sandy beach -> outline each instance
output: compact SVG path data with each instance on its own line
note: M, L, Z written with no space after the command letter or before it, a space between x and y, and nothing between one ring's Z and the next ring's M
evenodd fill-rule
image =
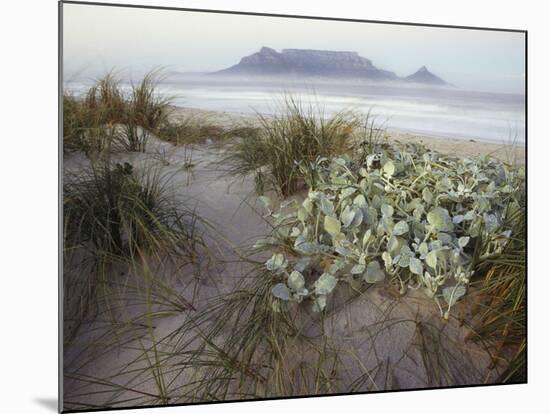
M471 157L474 156L490 156L511 164L525 164L525 143L513 143L503 139L502 143L498 143L463 137L458 137L435 136L410 132L403 130L398 130L390 128L386 130L386 135L390 141L405 143L421 143L429 148L444 154L453 154ZM173 119L183 116L189 116L204 117L210 121L221 126L226 127L236 123L255 124L257 119L256 115L247 113L237 112L220 112L204 110L190 107L173 106Z

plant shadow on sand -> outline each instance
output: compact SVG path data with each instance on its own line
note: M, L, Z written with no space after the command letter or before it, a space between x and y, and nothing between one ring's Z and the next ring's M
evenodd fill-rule
M153 73L125 96L111 73L83 98L66 94L64 101L64 291L64 409L82 409L192 403L196 402L516 382L525 381L525 220L523 167L485 157L448 156L412 143L396 144L370 117L347 110L327 119L320 109L301 103L297 97L287 96L278 115L226 123L205 115L173 113L169 101L156 98Z

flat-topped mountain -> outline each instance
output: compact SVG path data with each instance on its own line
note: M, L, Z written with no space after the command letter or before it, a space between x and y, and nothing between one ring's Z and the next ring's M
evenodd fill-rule
M368 59L361 56L356 52L348 51L334 51L303 49L284 49L280 52L268 47L262 47L259 51L248 56L243 57L237 65L212 73L216 75L243 76L277 76L292 75L337 78L348 78L367 79L379 81L402 81L435 85L447 85L445 81L429 72L424 66L414 74L404 78L399 77L393 72L378 68Z
M239 63L226 69L216 72L216 74L237 75L263 75L267 76L288 74L330 77L352 77L382 80L394 80L398 78L396 74L392 72L376 68L369 59L363 58L355 52L300 49L284 49L280 52L268 47L262 47L260 51L242 58Z

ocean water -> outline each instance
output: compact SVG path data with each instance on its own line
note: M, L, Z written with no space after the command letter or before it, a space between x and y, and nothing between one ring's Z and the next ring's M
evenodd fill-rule
M285 93L291 93L305 104L314 103L320 107L326 116L339 111L349 109L371 114L379 125L390 129L428 135L470 139L508 144L512 143L521 145L525 143L525 100L523 95L467 91L452 87L446 88L435 88L394 84L384 84L314 80L280 80L222 79L211 76L191 76L180 75L168 77L157 87L161 95L170 96L176 105L214 111L272 114L280 110L280 104ZM66 86L76 93L83 92L91 83L86 81L73 81Z

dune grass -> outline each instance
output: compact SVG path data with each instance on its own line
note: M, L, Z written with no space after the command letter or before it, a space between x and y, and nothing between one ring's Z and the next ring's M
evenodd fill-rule
M221 126L210 123L206 116L189 115L184 117L179 117L175 120L163 123L158 132L158 138L177 146L193 144L201 144L205 142L209 139L215 140L223 136L224 130Z
M281 359L285 344L290 336L296 335L296 330L289 314L285 309L274 313L268 279L273 276L263 271L259 274L254 273L251 283L236 290L233 294L213 300L207 309L193 316L189 325L180 327L181 333L194 328L198 331L200 340L197 347L190 346L192 341L182 342L173 356L173 363L193 372L193 381L174 391L188 401L205 401L212 397L217 399L254 398L261 396L271 375L273 365L286 363Z
M76 151L80 150L89 155L103 154L107 147L111 147L118 134L115 126L124 121L127 103L120 87L119 82L113 73L109 72L102 78L97 80L95 84L81 97L74 96L68 91L64 91L63 102L63 147L65 152Z
M176 145L203 144L208 141L215 142L237 137L254 137L258 135L258 127L246 125L223 126L211 119L208 115L182 114L175 116L171 98L161 96L158 92L158 84L163 78L162 72L158 70L149 71L140 81L131 84L129 92L124 92L120 81L112 70L96 81L83 96L77 96L66 90L63 96L63 134L64 152L82 151L91 156L97 156L113 151L146 152L148 140L153 136Z
M254 139L258 137L259 133L259 127L240 122L229 126L223 125L217 120L213 119L209 114L199 114L191 113L189 114L180 114L169 119L161 125L158 131L158 138L177 146L190 145L211 144L215 146L223 145L227 140L235 138L245 138Z
M167 121L170 111L170 98L164 98L159 96L156 90L157 84L161 78L160 72L155 70L146 74L139 82L131 84L130 93L124 93L120 81L112 71L96 81L94 85L81 97L77 97L66 91L63 98L64 128L63 132L65 152L79 150L89 154L97 155L102 153L106 147L133 152L144 152L149 138L151 134L156 134Z
M64 212L66 231L66 239L69 249L75 243L80 246L87 245L95 254L104 256L117 255L131 256L138 248L153 252L159 251L190 255L194 250L192 243L194 239L193 230L195 226L188 223L190 218L197 220L193 212L178 206L171 200L166 177L152 167L145 172L136 172L130 163L116 164L106 163L102 165L93 165L88 172L69 179L64 188Z
M171 99L158 96L155 89L157 84L160 79L159 72L153 71L146 74L141 81L131 86L131 94L126 103L126 107L123 111L123 118L121 122L124 126L124 134L119 141L125 150L132 152L145 152L147 144L151 134L157 134L161 127L168 121Z
M124 121L127 100L122 91L120 86L120 82L117 78L114 72L109 72L102 78L98 79L94 85L86 92L83 104L94 115L95 115L100 123L109 123L114 124Z
M212 298L206 308L189 314L188 318L167 335L150 342L140 350L140 356L108 380L112 382L95 378L87 378L76 373L70 375L83 383L83 390L99 381L108 385L105 395L113 394L116 404L124 404L125 400L116 401L116 394L121 392L139 399L141 403L161 404L172 403L185 403L288 396L324 394L338 391L338 379L334 373L340 363L339 355L330 338L324 334L308 336L296 322L300 310L287 308L282 302L280 307L274 307L270 288L274 275L253 265L252 270L232 293ZM158 392L144 396L140 394L138 385L146 382L156 384L153 388ZM155 355L155 349L159 350L154 365L144 355Z
M64 264L65 269L64 284L67 299L65 303L65 315L72 320L85 320L89 318L101 295L105 295L111 287L121 282L119 275L149 267L156 263L182 267L198 262L198 250L203 249L202 233L209 225L182 202L175 199L170 188L170 176L153 167L147 167L137 170L129 163L111 163L107 161L93 162L89 169L67 177L64 186Z
M220 164L229 165L228 173L239 176L254 174L259 194L272 189L285 198L303 187L304 182L298 167L300 163L315 160L319 157L330 157L345 152L350 148L354 131L360 122L352 111L341 111L327 118L322 108L314 105L306 105L290 94L283 97L279 113L272 117L257 114L257 119L260 130L258 136L253 135L229 142L226 149L227 155Z
M388 135L385 128L385 123L378 120L377 117L369 111L365 114L358 117L355 134L352 146L353 157L358 163L363 164L367 163L367 158L378 150L387 140Z
M477 300L478 317L474 327L473 340L488 342L492 347L495 360L505 360L507 367L501 377L501 382L523 382L527 380L526 369L526 355L527 351L526 334L527 327L526 304L527 287L526 280L526 229L525 200L521 197L519 207L515 206L509 214L508 222L512 229L512 237L502 251L495 255L481 260L477 263L476 279L473 284L479 287L480 294Z
M66 91L63 96L63 149L65 153L80 151L92 156L102 154L106 149L114 140L114 129L103 123L98 115L85 104L82 100Z

